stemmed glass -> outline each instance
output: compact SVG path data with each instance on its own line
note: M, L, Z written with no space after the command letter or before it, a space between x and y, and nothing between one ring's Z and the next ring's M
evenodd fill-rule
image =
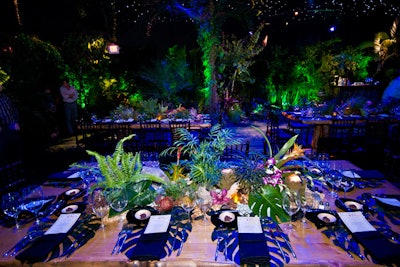
M98 188L94 189L91 195L90 202L91 200L92 209L95 215L101 219L101 224L100 228L104 229L105 228L104 221L104 217L108 215L110 207L106 199L105 194L105 190L101 188Z
M290 218L300 210L301 206L300 200L299 193L296 191L287 190L283 195L282 206L285 211L289 214ZM295 227L291 220L286 230L293 231Z
M44 194L41 186L37 186L33 187L26 187L22 189L23 203L23 209L29 211L34 214L35 218L35 221L36 225L40 225L40 221L38 217L38 213L43 206L44 204Z
M8 192L2 196L2 209L5 214L10 217L14 218L15 222L15 230L19 230L20 226L18 220L19 215L22 210L22 206L23 204L21 195L17 192Z
M189 222L191 222L191 211L195 208L196 204L195 200L189 195L191 194L185 193L185 196L181 199L180 204L180 205L187 213Z
M336 198L338 195L336 191L335 193L335 188L337 192L341 186L343 177L341 173L335 170L333 171L332 171L327 175L328 177L328 182L330 182L331 186L331 196Z
M203 218L202 222L200 223L203 225L209 225L210 223L210 222L207 217L207 212L211 205L211 203L204 199L200 198L196 200L196 203L199 208L201 211Z
M341 184L342 189L343 187L344 195L344 199L346 199L346 194L347 192L352 186L353 185L351 180L347 179L342 179Z
M320 167L324 173L328 173L330 169L330 157L328 153L319 153L318 156L318 163Z
M113 187L115 188L110 188L106 190L106 199L110 207L115 211L119 213L120 213L127 207L128 203L128 195L125 188L121 187ZM123 221L123 218L121 214L118 221L121 222Z
M302 221L304 228L307 224L306 215L306 213L314 208L315 201L311 194L309 194L305 193L304 196L301 196L301 209L303 213Z

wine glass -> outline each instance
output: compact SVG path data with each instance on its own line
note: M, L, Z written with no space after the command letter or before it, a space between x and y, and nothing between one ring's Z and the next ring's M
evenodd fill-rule
M328 173L330 168L330 157L328 153L319 153L317 159L318 159L318 163L320 167L324 173Z
M352 181L349 179L343 179L342 177L341 186L344 192L344 199L346 199L346 194L347 192L353 185Z
M92 209L95 215L101 219L101 224L100 228L104 229L105 228L104 221L104 217L108 215L110 207L106 199L105 194L105 190L101 188L97 188L95 189L94 189L91 195L91 201Z
M301 206L300 200L299 193L296 191L287 190L283 195L282 206L284 210L288 213L291 218L295 214L300 210ZM295 226L294 225L291 221L289 222L287 230L292 231L294 231Z
M189 222L191 222L191 211L195 208L196 204L195 200L188 194L186 192L184 196L181 200L180 203L180 205L185 211L187 213Z
M112 188L108 188L106 191L106 199L110 207L115 211L119 213L120 213L127 207L128 203L128 195L126 189L122 187L114 187ZM120 214L118 222L122 222L123 218Z
M315 201L312 195L311 194L307 194L307 192L305 192L304 196L301 196L301 209L303 213L302 221L304 228L307 224L306 213L314 208L315 202Z
M10 217L14 218L15 222L15 230L19 230L20 226L18 220L19 215L22 210L22 206L23 204L21 195L17 192L8 192L2 196L2 209L4 213L5 214Z
M337 192L341 186L342 182L342 178L343 178L342 174L335 170L335 171L330 172L328 176L330 177L330 181L332 189L331 194L334 198L338 197L338 195L336 191L335 193L335 188Z
M196 200L196 204L199 208L202 214L203 218L202 222L200 223L203 225L209 225L210 223L210 222L207 217L207 212L210 207L211 207L211 203L207 200L200 198Z
M23 205L23 209L29 211L34 214L35 218L35 221L36 225L40 225L40 221L38 217L38 213L43 206L44 204L44 194L41 186L33 186L35 187L29 186L31 187L26 187L22 189Z

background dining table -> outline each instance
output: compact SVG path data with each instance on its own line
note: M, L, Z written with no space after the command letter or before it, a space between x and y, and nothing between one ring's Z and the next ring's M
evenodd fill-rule
M158 261L150 262L132 262L122 253L115 255L110 255L122 226L117 221L108 223L105 228L97 230L96 235L68 258L56 258L46 262L37 262L32 266L50 266L87 267L100 266L104 267L125 266L208 266L239 266L233 262L226 260L221 253L214 261L216 242L211 241L211 234L214 228L214 224L202 225L200 221L194 220L192 230L189 235L188 240L184 243L182 252L178 257L175 251L169 256ZM290 261L287 266L379 266L368 260L362 260L355 256L351 258L346 251L334 245L333 241L325 235L310 222L306 229L299 220L294 223L298 226L295 231L289 233L290 242L298 258L295 258L289 253ZM0 253L2 255L26 234L30 225L23 225L19 232L14 232L12 228L1 226ZM399 189L386 180L380 187L362 189L356 188L347 194L347 198L355 198L365 192L373 194L393 194L400 195ZM13 257L0 257L0 266L21 266L20 262ZM60 195L67 189L43 185L44 190L46 195ZM340 164L343 169L360 170L358 167L347 161L331 161L331 164ZM325 201L329 202L331 209L341 211L335 206L334 199L330 197L325 188ZM399 234L400 227L396 225L392 229ZM285 224L280 224L283 229Z

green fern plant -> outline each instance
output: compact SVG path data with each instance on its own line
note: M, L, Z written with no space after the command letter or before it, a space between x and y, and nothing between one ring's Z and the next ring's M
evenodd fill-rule
M123 143L136 135L133 134L121 139L117 144L113 154L104 156L95 151L87 150L88 154L96 158L99 170L104 179L95 185L95 187L109 188L118 187L125 188L127 192L129 200L128 201L128 205L125 210L130 209L138 205L145 205L150 203L156 198L156 193L151 186L152 182L163 184L166 182L161 178L155 175L142 173L142 167L143 167L140 156L140 153L124 152ZM116 212L110 211L109 217L115 216Z

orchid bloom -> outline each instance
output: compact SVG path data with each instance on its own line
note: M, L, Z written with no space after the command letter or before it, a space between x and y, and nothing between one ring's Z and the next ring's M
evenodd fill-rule
M223 190L217 189L212 191L211 190L210 194L212 198L212 204L215 205L221 204L225 204L229 203L230 199L226 197L228 192L227 189L221 189Z

